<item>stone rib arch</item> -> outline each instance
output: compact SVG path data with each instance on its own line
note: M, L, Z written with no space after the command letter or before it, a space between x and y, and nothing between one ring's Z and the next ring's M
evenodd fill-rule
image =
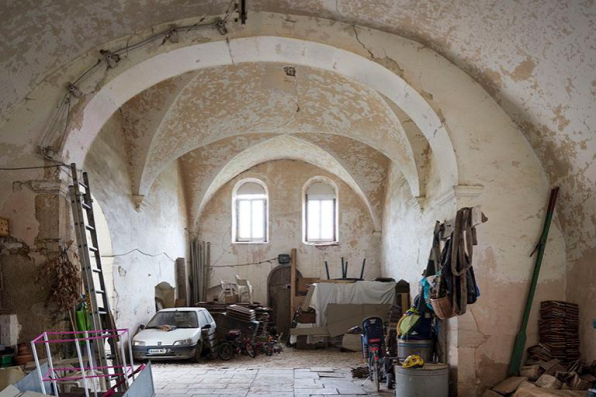
M193 212L194 216L191 225L196 228L202 212L208 202L223 185L241 173L259 164L271 161L286 159L297 160L314 165L335 175L347 184L363 202L369 212L376 232L381 230L381 222L379 216L373 209L367 196L350 173L330 154L317 146L296 137L286 135L276 137L255 145L243 151L228 161L211 182L203 197L197 200Z
M458 184L458 172L456 159L452 144L446 129L438 116L424 98L400 77L376 62L351 52L324 44L303 40L271 36L257 36L230 40L198 44L174 50L168 53L155 56L126 70L108 83L89 101L78 118L80 122L70 132L62 151L65 158L71 161L83 161L86 149L109 117L127 101L137 94L166 79L194 70L246 62L265 62L286 63L313 67L338 73L352 79L381 93L406 112L419 127L428 141L441 167L441 184L444 190ZM408 179L413 195L418 196L420 192L418 180L410 176Z
M246 63L239 65L207 69L198 72L177 95L176 100L164 115L153 136L151 146L143 160L142 167L134 174L142 176L134 179L133 188L135 194L144 195L158 175L171 160L179 157L192 150L228 136L266 132L272 134L308 132L335 134L359 141L375 149L396 162L407 176L421 189L415 163L415 156L402 125L391 109L376 91L331 72L298 66L294 78L288 78L283 71L284 64L272 63ZM160 84L145 92L158 91Z

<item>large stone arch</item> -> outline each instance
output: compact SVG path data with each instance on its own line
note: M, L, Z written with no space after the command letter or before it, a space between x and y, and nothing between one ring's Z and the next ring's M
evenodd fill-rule
M378 63L352 52L324 44L303 40L271 36L256 36L192 45L155 56L126 70L103 86L84 106L77 118L79 121L69 133L61 152L68 160L77 162L83 159L89 142L94 139L105 122L118 108L135 95L166 79L194 70L246 62L269 62L308 66L338 73L373 89L382 94L403 110L418 126L428 141L435 157L441 164L441 184L444 190L458 184L458 170L452 143L445 127L441 119L424 98L402 78ZM419 196L418 180L408 180L414 196Z

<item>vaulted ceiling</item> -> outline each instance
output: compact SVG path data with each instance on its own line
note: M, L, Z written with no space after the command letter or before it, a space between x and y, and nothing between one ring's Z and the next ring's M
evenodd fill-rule
M584 230L594 230L596 220L584 215L586 208L596 209L596 141L595 137L596 113L594 104L596 97L596 2L592 0L534 0L514 1L486 0L471 1L409 0L310 0L300 1L278 0L248 0L250 25L251 12L265 11L287 14L287 23L292 24L292 15L302 15L335 20L394 33L414 40L446 57L465 71L491 94L522 129L543 164L552 183L565 186L563 193L567 214L563 221L570 237L570 250L582 247L595 233L586 235ZM10 111L26 99L27 94L50 75L60 74L60 68L77 57L110 41L156 25L203 15L224 15L231 3L226 0L201 1L189 0L120 0L92 1L10 0L3 3L0 18L0 66L4 72L0 78L0 113L3 121L10 119ZM359 40L375 59L383 62L385 55L367 40L366 31L360 31Z

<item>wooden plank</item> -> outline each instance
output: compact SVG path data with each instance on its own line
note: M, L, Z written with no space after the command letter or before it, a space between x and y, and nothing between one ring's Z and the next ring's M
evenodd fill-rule
M327 327L313 327L311 328L294 328L290 329L290 335L303 335L324 336L328 336L328 331Z
M336 280L330 279L332 280L320 280L319 283L330 283L345 284L358 282L355 280L344 280L340 279Z
M297 249L293 248L291 251L291 275L290 280L291 284L290 291L290 305L291 309L290 314L290 322L292 322L296 308L295 298L296 294L296 277L297 255Z
M406 312L409 308L410 310L410 294L402 293L400 297L400 305L402 309L402 314Z

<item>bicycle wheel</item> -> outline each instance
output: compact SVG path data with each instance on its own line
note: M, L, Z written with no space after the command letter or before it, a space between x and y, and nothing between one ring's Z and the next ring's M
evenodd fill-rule
M255 348L253 344L249 342L248 341L245 345L245 349L250 358L255 358L256 356L256 352Z
M218 355L221 360L227 361L231 359L233 357L235 348L234 347L231 343L227 342L221 342L219 347L218 350Z
M373 383L374 387L374 391L378 392L380 389L380 374L379 361L377 360L375 356L374 356L370 359L372 359L373 363L372 367L371 380Z

